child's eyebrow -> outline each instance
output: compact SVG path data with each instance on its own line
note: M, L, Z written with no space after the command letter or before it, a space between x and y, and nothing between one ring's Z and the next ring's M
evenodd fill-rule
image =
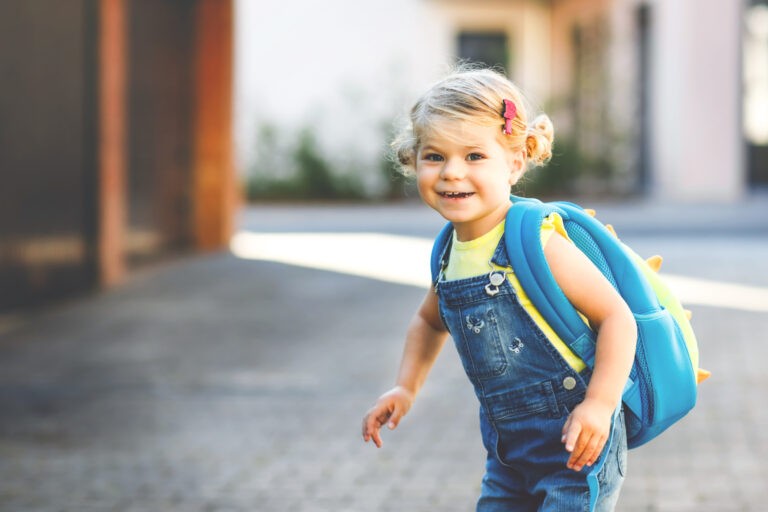
M486 147L486 144L482 142L467 142L462 145L461 148L466 150L475 149L480 149ZM439 143L428 143L421 146L422 149L426 149L439 150L440 148Z
M488 144L481 142L468 142L460 146L461 151L485 151ZM441 147L439 143L432 142L421 145L419 152L429 151L440 152L445 151Z

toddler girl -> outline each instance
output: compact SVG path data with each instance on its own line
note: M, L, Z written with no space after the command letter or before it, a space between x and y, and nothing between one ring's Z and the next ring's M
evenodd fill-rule
M632 365L636 335L635 322L626 304L594 265L569 240L558 214L550 215L540 233L545 256L560 288L598 334L594 369L590 371L553 332L528 300L510 266L503 241L507 210L514 207L509 191L530 165L542 164L550 158L554 130L548 116L540 115L528 126L526 107L520 91L502 75L490 70L460 70L437 83L412 107L409 126L393 144L403 169L415 174L419 192L424 202L453 224L453 238L445 252L440 276L424 299L408 327L402 359L395 386L380 397L363 419L362 437L382 447L380 430L384 425L393 430L410 408L450 332L480 404L481 435L488 456L477 507L478 511L529 511L612 510L618 497L626 462L626 437L620 399Z

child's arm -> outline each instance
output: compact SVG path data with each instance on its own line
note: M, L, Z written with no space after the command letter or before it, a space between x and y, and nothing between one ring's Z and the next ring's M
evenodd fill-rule
M395 429L401 418L407 413L447 338L448 334L439 315L437 295L430 289L408 328L401 362L395 387L379 397L376 403L367 413L363 421L362 433L365 443L372 439L377 447L382 447L380 428L386 423L390 429Z
M545 255L556 281L574 307L587 317L591 326L598 333L594 368L584 401L575 408L564 425L562 439L571 455L566 466L579 472L584 465L591 465L597 460L608 438L612 415L619 403L633 363L637 332L633 315L624 301L610 283L581 251L559 234L554 234L545 247Z

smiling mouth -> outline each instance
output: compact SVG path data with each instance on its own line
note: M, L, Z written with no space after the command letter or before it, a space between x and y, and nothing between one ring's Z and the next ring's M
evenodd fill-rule
M469 192L440 192L439 195L446 198L458 199L463 198L469 197L475 193Z

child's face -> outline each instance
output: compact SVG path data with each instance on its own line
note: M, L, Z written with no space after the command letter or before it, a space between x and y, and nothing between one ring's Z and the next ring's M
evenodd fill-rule
M503 219L510 204L510 187L517 181L524 167L523 151L514 152L502 146L500 139L502 135L500 127L489 127L463 123L442 121L433 132L424 138L416 156L416 173L419 192L425 203L434 209L453 224L460 241L472 240L488 232Z

